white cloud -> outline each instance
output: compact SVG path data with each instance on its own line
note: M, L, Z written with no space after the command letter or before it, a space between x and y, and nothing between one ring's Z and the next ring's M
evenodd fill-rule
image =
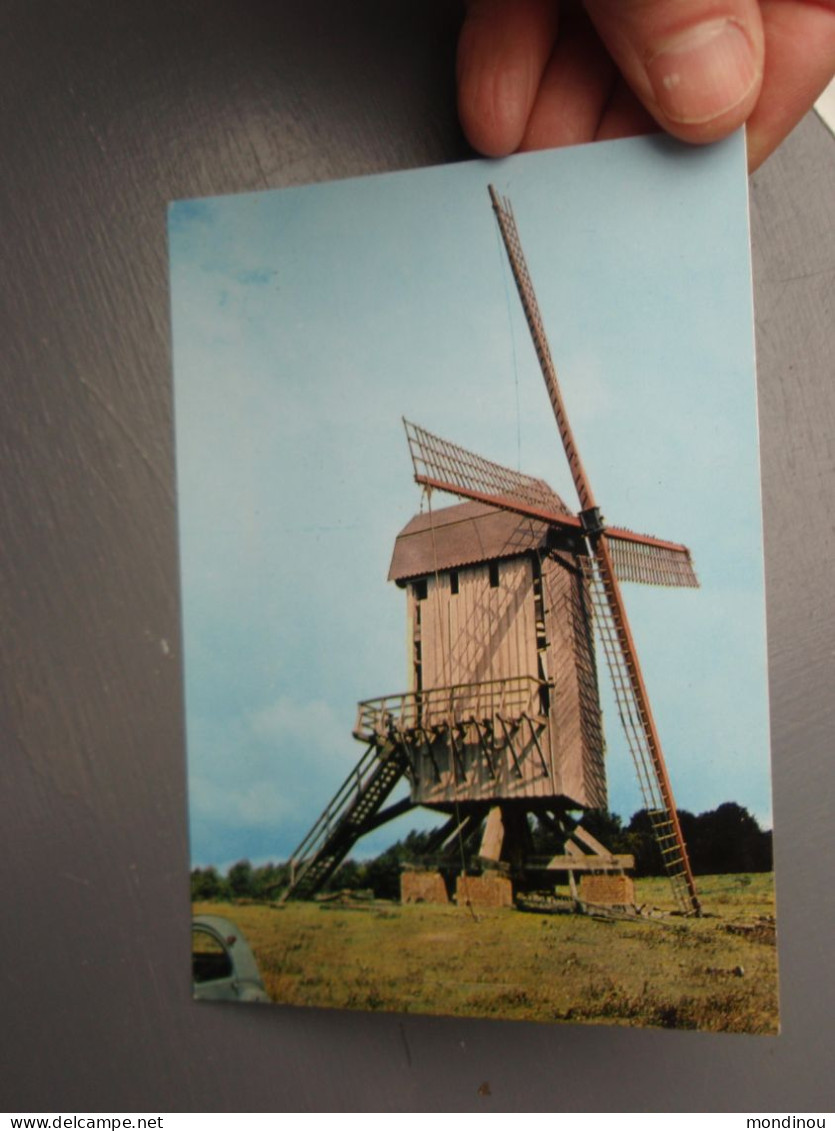
M252 713L247 720L247 725L256 739L282 748L308 745L315 757L344 743L346 735L344 720L337 720L330 704L322 700L299 702L289 697L283 696L274 702Z
M250 854L250 838L274 831L275 857L285 855L294 847L314 815L323 808L360 757L361 750L351 734L352 719L340 717L329 704L321 700L299 700L283 695L274 701L221 722L205 716L191 716L188 732L190 815L193 833L197 840L192 846L195 859L215 860L216 854L203 829L217 829L228 844L228 832L239 830L240 848L236 858Z

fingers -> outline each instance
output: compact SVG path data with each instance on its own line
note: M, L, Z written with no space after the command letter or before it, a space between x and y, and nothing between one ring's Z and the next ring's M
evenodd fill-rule
M630 87L657 122L674 135L691 142L708 142L728 133L746 121L759 97L764 67L764 36L758 0L621 0L589 0L586 5L594 25Z
M473 146L488 155L647 132L654 122L683 140L700 143L718 139L747 122L750 169L756 168L800 119L835 72L835 0L584 0L591 24L573 0L468 0L458 57L459 110L463 127ZM625 81L615 80L615 64Z
M766 44L765 72L761 96L748 122L747 131L749 169L753 171L759 166L808 110L835 73L835 6L808 0L762 0L761 5Z
M615 76L614 65L584 12L569 9L561 13L558 39L545 69L520 147L525 150L584 143L593 139L608 103Z
M558 23L558 5L554 0L470 0L458 47L458 95L459 115L464 131L473 147L489 156L503 156L517 149L523 137L542 77L556 39Z
M634 137L658 132L658 125L630 88L620 78L616 83L614 89L595 133L594 140L610 140L628 137Z

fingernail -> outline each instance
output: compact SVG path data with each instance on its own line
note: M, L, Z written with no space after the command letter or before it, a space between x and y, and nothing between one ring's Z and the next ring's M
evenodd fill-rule
M662 111L670 120L683 124L697 124L709 122L743 102L760 78L760 65L749 37L736 21L722 19L708 22L668 40L647 60L646 69L656 98Z

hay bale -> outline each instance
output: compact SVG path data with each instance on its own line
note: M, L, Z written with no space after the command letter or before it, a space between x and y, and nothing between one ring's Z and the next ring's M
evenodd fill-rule
M444 879L440 872L408 869L401 872L401 903L418 903L449 904L449 897Z
M513 906L513 893L512 882L508 877L496 872L489 871L477 876L458 875L456 886L456 901L459 906L489 907L493 908Z
M579 897L582 902L607 906L631 906L635 904L634 884L632 878L626 875L610 874L585 874L580 878Z

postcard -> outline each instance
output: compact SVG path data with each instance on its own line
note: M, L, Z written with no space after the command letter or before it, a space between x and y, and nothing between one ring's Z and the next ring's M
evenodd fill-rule
M255 194L174 203L169 218L193 911L194 998L541 1021L776 1033L778 1018L761 510L744 138L698 150L650 137Z

